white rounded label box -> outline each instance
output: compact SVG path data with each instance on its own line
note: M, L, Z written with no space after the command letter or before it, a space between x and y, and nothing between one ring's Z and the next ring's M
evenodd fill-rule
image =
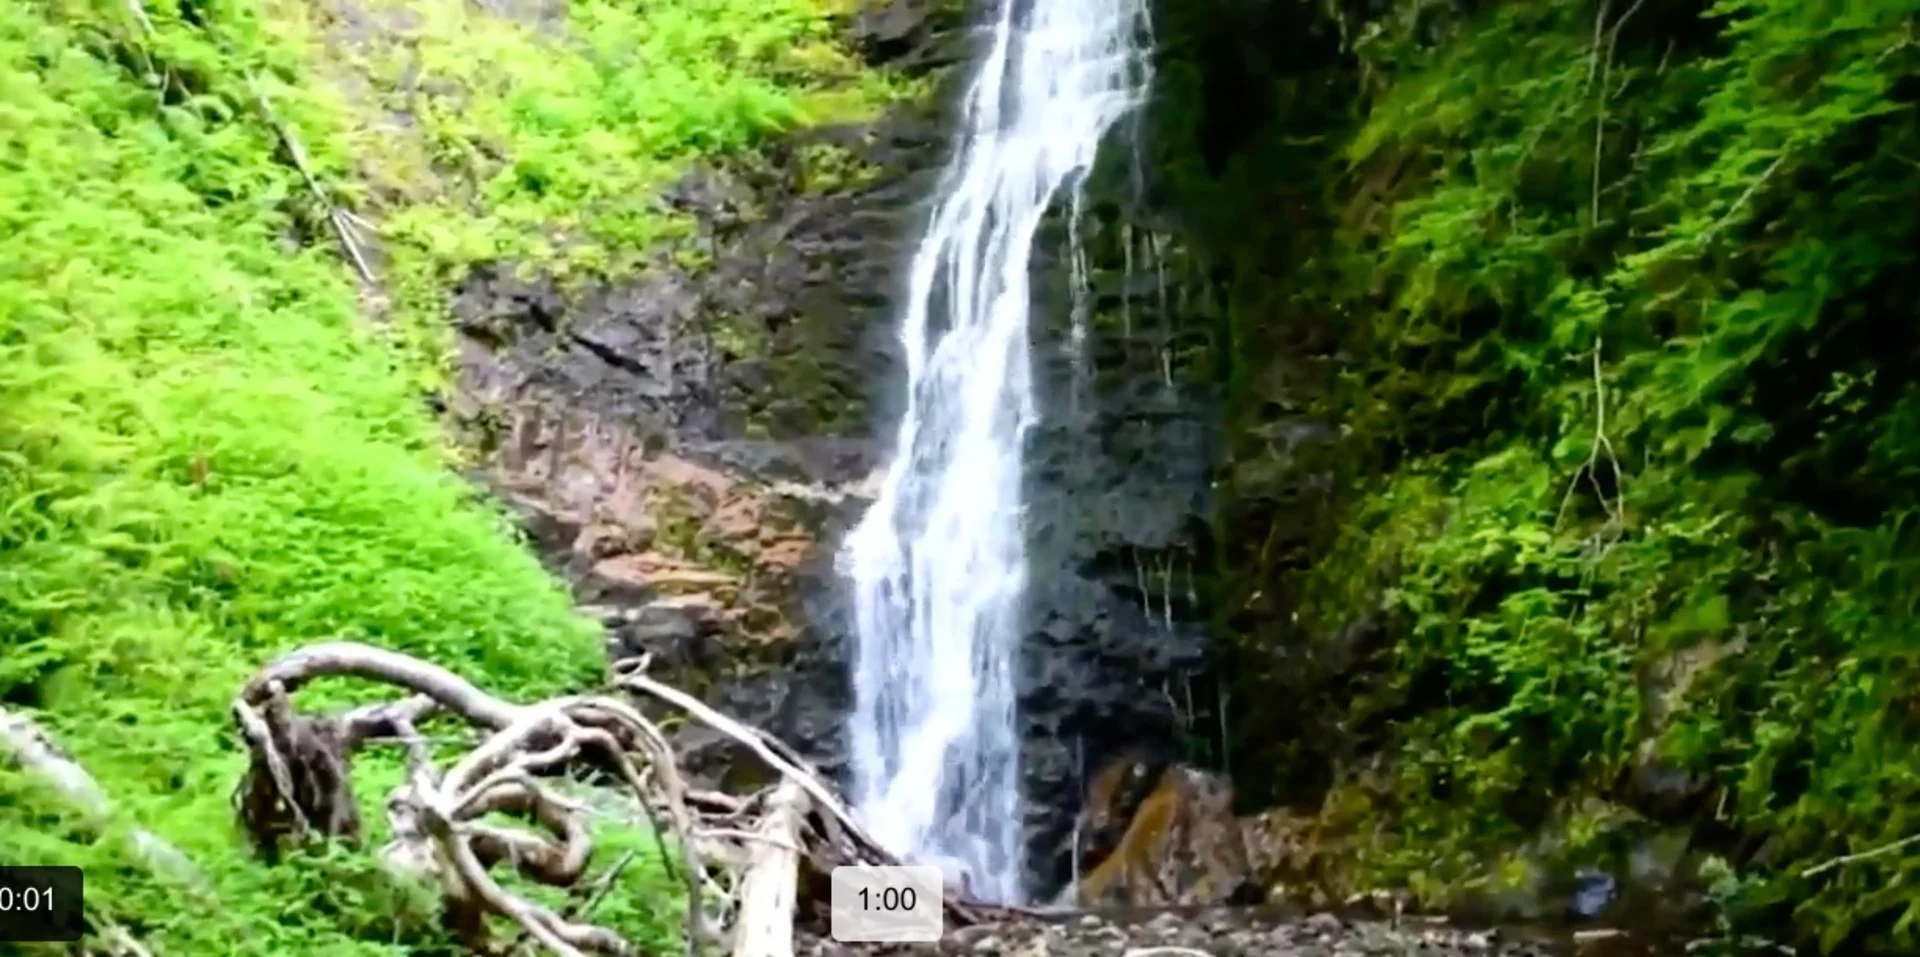
M943 875L937 866L841 866L833 869L830 876L831 936L840 943L873 942L937 942L944 932Z

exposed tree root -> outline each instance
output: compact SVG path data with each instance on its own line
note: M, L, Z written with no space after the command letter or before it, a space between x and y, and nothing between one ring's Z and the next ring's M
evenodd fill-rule
M590 809L559 791L570 770L610 775L652 823L662 856L685 887L688 948L729 941L736 957L791 957L794 911L802 894L836 865L898 863L862 831L828 784L786 745L644 675L645 660L617 664L617 688L665 702L742 744L781 777L770 791L742 797L690 790L665 733L630 702L610 695L569 696L525 706L500 700L442 667L358 643L330 642L305 647L272 662L246 684L232 709L252 762L235 795L239 821L270 860L284 841L325 837L357 842L361 830L350 781L352 755L374 741L396 741L407 755L408 778L386 801L393 839L381 854L390 867L436 881L445 893L449 922L471 947L487 947L489 917L518 925L518 938L565 957L636 954L633 945L613 930L590 922L588 913L611 879L596 888L582 886L594 849ZM298 714L289 699L294 689L322 677L352 677L398 686L410 697L329 717ZM478 745L443 770L436 768L415 726L443 712L489 733ZM562 913L503 887L493 874L501 865L532 882L577 893ZM947 900L948 923L976 920L978 905ZM525 827L496 823L499 815L525 823Z

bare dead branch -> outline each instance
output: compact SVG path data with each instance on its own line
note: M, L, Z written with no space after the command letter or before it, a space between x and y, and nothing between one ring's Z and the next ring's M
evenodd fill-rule
M680 881L686 896L687 946L730 940L739 957L790 957L801 867L814 876L840 863L898 863L858 827L842 801L805 760L783 743L645 675L631 662L618 666L618 687L663 701L746 746L782 779L773 789L746 798L690 789L663 729L626 699L604 695L569 696L524 706L497 699L444 668L400 654L353 642L327 642L299 649L270 663L245 684L232 709L252 758L242 785L242 820L268 846L282 837L353 837L359 832L348 779L354 752L381 740L400 744L406 757L407 780L387 797L393 839L380 854L392 869L438 883L445 895L450 924L475 949L486 949L490 917L519 926L509 951L528 943L561 957L633 954L631 943L583 916L615 878L605 875L585 906L558 912L503 888L493 873L502 866L546 886L574 889L586 881L593 850L593 807L556 789L556 777L579 767L609 775L650 823L663 866ZM409 697L328 717L298 714L290 692L321 677L357 677L405 689ZM489 732L443 770L436 768L415 724L443 710ZM950 922L964 924L978 920L973 904L947 900Z
M1809 878L1842 866L1887 855L1893 853L1920 842L1920 834L1915 834L1865 851L1841 856L1807 868L1800 873L1800 878Z
M278 681L289 695L311 681L324 677L355 677L396 685L432 699L445 709L483 728L497 730L512 724L525 709L493 697L451 671L407 655L356 642L337 641L311 644L281 657L256 674L242 690L241 700L255 706L264 701L267 684Z
M337 207L313 171L305 149L296 132L280 119L255 78L249 74L247 80L263 119L273 131L304 180L310 193L318 204L362 284L369 289L379 285L354 233L353 221Z
M1769 165L1743 192L1729 207L1723 215L1701 234L1698 244L1703 248L1739 214L1762 186L1766 184L1779 169L1787 158L1787 154L1783 152L1772 161Z
M57 791L63 799L97 823L110 818L113 812L110 800L92 776L57 744L49 733L33 720L0 707L0 752L10 757L21 768L36 775ZM130 833L135 852L154 870L198 886L204 886L204 877L186 856L160 837L142 828L136 828Z
M798 784L813 800L852 834L865 835L850 814L820 781L811 769L803 769L776 752L763 733L722 714L687 694L657 681L635 670L622 673L617 682L620 686L664 700L682 709L697 719L746 746L767 765ZM877 842L867 841L872 850L880 850Z

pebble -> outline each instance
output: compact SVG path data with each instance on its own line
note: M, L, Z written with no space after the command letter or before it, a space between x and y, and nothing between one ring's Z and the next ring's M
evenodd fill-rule
M937 944L840 944L803 930L797 933L795 953L801 957L1090 957L1583 957L1592 952L1592 934L1583 947L1564 937L1557 944L1528 934L1460 928L1410 917L1402 919L1346 918L1325 911L1301 918L1258 908L1222 908L1200 913L1165 912L1122 920L1087 913L1062 919L1019 918L982 926L954 928ZM1606 957L1654 957L1674 951L1639 945L1629 950L1609 951Z

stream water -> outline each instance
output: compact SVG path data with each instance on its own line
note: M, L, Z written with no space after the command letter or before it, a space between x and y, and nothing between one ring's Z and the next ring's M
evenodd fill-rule
M1056 198L1074 198L1110 128L1141 101L1149 83L1147 5L1141 0L992 0L984 32L987 46L967 92L954 157L937 186L933 210L914 258L900 326L908 376L906 405L880 495L850 536L841 560L853 589L857 648L854 664L855 711L851 720L855 802L864 827L896 854L962 871L973 894L1007 903L1022 900L1022 826L1015 677L1028 575L1022 519L1023 445L1037 415L1029 351L1030 271L1036 232Z

